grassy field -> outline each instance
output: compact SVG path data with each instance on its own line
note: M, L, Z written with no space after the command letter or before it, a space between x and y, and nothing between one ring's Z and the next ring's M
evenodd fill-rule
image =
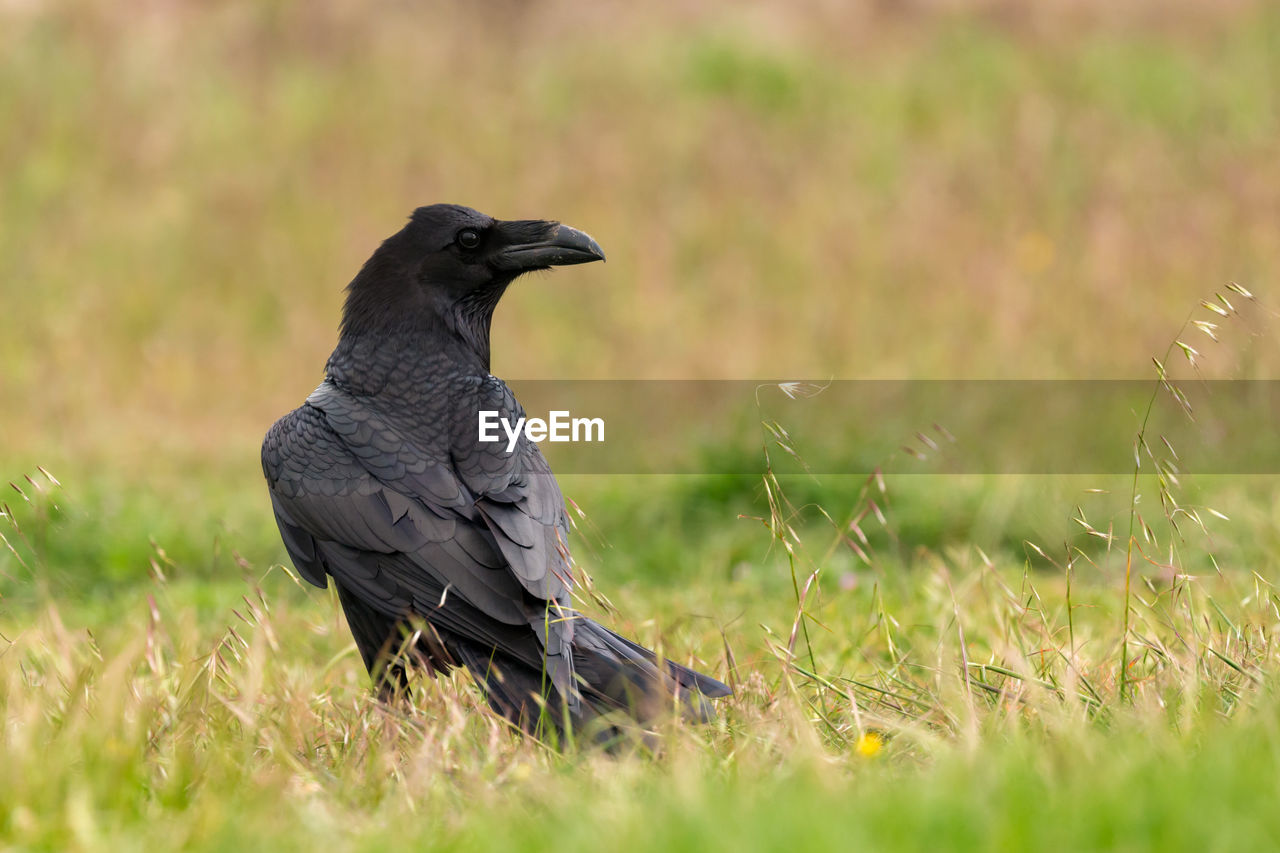
M456 200L504 217L553 216L593 233L610 262L519 283L496 317L494 372L508 378L1151 378L1155 356L1177 377L1275 378L1280 361L1272 307L1280 256L1280 16L1271 4L1238 2L840 4L522 4L350 7L336 3L148 3L129 16L95 0L0 2L0 223L0 482L13 481L0 508L0 849L588 849L1265 849L1279 844L1280 509L1273 475L1170 474L1153 432L1141 471L1072 476L921 476L888 458L882 476L773 477L763 452L735 461L738 476L564 476L563 489L581 508L574 551L600 590L583 605L599 618L733 683L716 726L664 728L658 748L611 758L585 749L556 753L504 731L463 676L417 685L413 706L392 712L373 701L335 599L290 577L261 482L257 446L266 427L313 388L334 338L342 288L374 246L417 204ZM1096 437L1128 449L1142 422ZM1010 411L1039 441L1055 424Z

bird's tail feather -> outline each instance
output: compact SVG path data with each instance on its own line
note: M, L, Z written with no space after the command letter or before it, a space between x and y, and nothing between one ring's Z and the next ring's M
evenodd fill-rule
M732 695L732 689L721 681L667 659L665 662L668 673L681 687L695 689L704 696L710 698L721 698ZM654 652L602 626L594 626L606 632L619 642L652 661L657 659Z
M733 693L729 687L715 679L666 659L660 669L654 652L588 619L580 619L575 625L574 648L575 671L585 697L602 711L609 709L623 710L640 721L647 721L673 707L673 699L686 717L705 723L715 718L714 710L707 698L723 697Z
M546 674L497 650L454 637L449 643L450 651L473 675L494 710L518 728L536 736L563 742L568 724L576 735L598 743L615 744L628 739L627 725L650 723L664 714L677 709L688 719L706 723L716 716L708 699L731 695L731 689L720 681L667 660L660 669L655 653L584 617L574 621L572 665L580 701L576 713L567 713L565 702Z

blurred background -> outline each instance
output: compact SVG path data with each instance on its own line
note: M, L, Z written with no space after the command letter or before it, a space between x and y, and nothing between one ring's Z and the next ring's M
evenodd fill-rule
M1171 461L1154 415L1140 473L1128 472L1146 399L1181 417L1158 387L1154 357L1180 378L1280 379L1275 285L1280 275L1280 3L1230 0L502 0L352 3L335 0L0 0L0 766L0 849L391 849L406 839L441 849L684 849L893 849L1269 849L1277 836L1280 511L1275 474L1192 476ZM1132 400L985 384L975 413L959 384L922 398L920 382L838 387L841 412L767 430L751 410L734 444L711 417L652 451L684 459L687 475L588 474L556 462L575 523L574 557L611 601L580 584L584 613L735 686L718 726L674 731L656 757L554 756L504 736L466 678L439 679L402 710L375 703L334 594L290 582L259 465L262 434L321 381L347 282L417 205L458 202L502 218L556 218L593 234L610 260L520 280L497 311L493 372L528 387L565 380L1143 380ZM1095 475L995 474L971 451L1061 451L1068 471L1077 447L1120 462ZM776 476L772 466L815 435L883 475ZM1217 430L1235 449L1275 447L1276 418L1263 413ZM967 443L959 416L998 427ZM920 475L917 455L941 459L946 475ZM648 398L611 381L621 405Z
M369 254L419 204L457 201L503 218L554 217L593 233L609 254L609 263L520 281L496 316L494 372L507 378L1145 378L1197 304L1232 280L1261 293L1280 272L1280 9L1242 0L987 2L719 2L219 3L0 0L0 359L0 475L16 480L43 464L65 483L73 533L50 553L96 578L142 572L153 539L201 575L230 570L233 548L259 567L282 558L259 475L258 446L265 428L313 389L334 342L343 288ZM982 490L954 480L944 493L929 485L927 542L981 514L999 531L1013 498L950 500ZM1248 331L1234 336L1224 376L1270 376L1269 339ZM685 497L730 521L744 510L715 484ZM582 483L607 511L618 484ZM647 558L671 571L672 553Z

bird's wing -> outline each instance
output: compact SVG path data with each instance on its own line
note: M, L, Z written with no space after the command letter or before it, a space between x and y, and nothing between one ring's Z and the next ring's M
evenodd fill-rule
M417 418L411 427L327 382L269 433L262 455L282 535L298 569L313 582L323 583L325 569L367 603L385 610L404 605L407 591L412 610L436 622L451 607L441 603L451 592L462 599L462 611L477 610L503 624L526 623L538 637L549 676L571 703L573 618L569 596L567 521L559 489L537 447L523 438L512 453L506 453L506 442L479 444L476 411L483 407L497 409L514 422L522 413L508 388L496 379L474 381L448 395L452 416ZM495 632L473 625L463 636L486 643Z
M493 411L513 426L526 414L505 383L491 376L466 382L458 394L451 446L452 465L464 487L477 497L475 506L487 523L500 550L520 584L533 596L568 607L572 582L567 541L569 526L562 493L539 447L521 431L511 451L505 434L499 442L478 441L479 411Z
M512 451L507 450L508 442L479 442L479 411L495 411L511 425L526 415L511 391L502 381L490 376L465 383L456 396L451 458L461 483L476 497L474 507L486 523L494 541L515 578L528 593L544 603L540 617L529 621L547 654L547 671L573 712L578 708L572 653L576 615L571 607L572 565L567 543L569 524L560 488L539 448L521 432Z
M396 494L416 500L440 518L462 522L482 522L520 585L536 599L569 606L568 519L559 487L538 447L521 434L512 452L507 451L507 440L479 442L478 413L488 409L513 424L525 414L507 385L492 377L463 377L438 396L449 401L443 412L430 409L416 413L409 424L403 414L384 412L326 381L306 401L321 412L335 436L377 482Z
M263 462L279 527L294 564L309 582L324 587L326 571L372 606L392 616L404 616L409 609L427 616L452 590L491 618L511 625L528 621L521 603L522 588L511 575L483 522L449 515L422 500L397 491L372 474L334 430L321 410L305 405L279 421L268 434L263 447Z

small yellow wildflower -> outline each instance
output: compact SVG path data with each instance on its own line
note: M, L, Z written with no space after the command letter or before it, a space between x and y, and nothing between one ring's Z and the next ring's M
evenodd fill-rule
M865 757L873 757L881 750L885 743L885 739L883 735L874 731L868 731L861 734L857 740L855 748L857 753Z

